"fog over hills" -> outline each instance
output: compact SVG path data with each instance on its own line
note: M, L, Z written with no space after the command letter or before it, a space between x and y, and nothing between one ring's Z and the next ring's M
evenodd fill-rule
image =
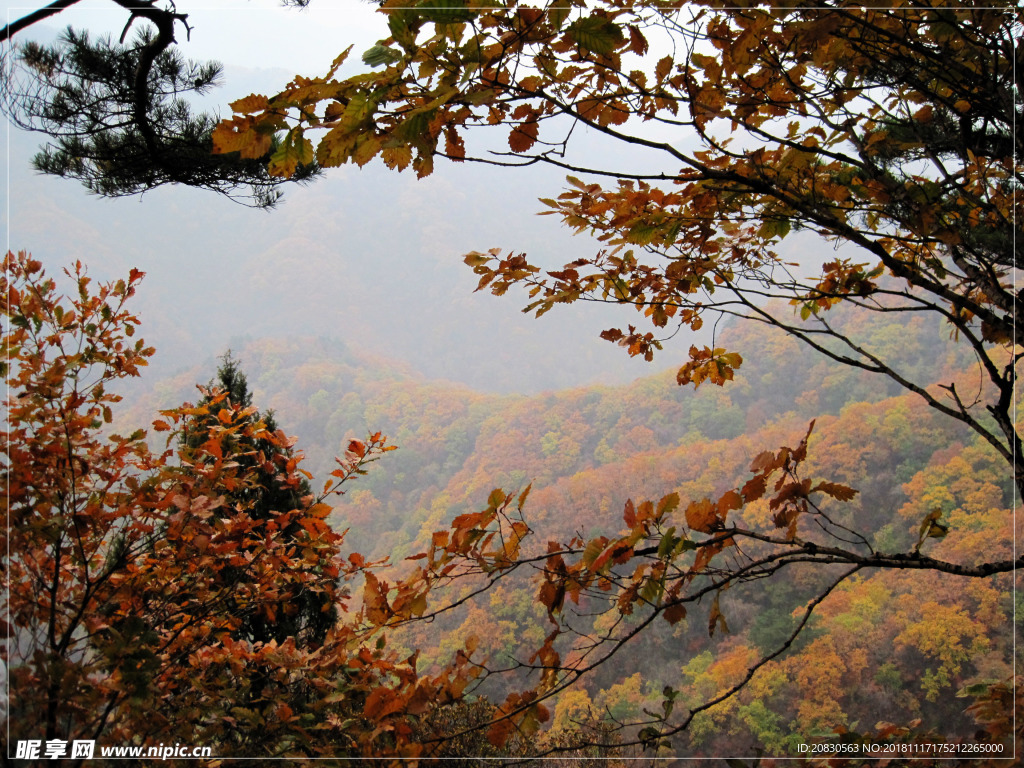
M135 267L147 272L138 304L146 339L160 351L154 365L171 372L194 360L219 356L234 336L332 335L356 348L407 361L428 376L456 380L488 392L535 391L598 381L623 381L654 370L596 337L613 323L606 308L568 307L538 322L520 312L523 296L496 297L473 293L477 279L461 261L465 252L495 247L531 253L554 265L595 249L584 237L571 238L552 217L537 217L539 195L558 192L562 176L546 168L514 171L440 163L433 177L418 182L412 174L396 174L379 165L333 169L309 187L289 189L280 208L269 213L246 208L214 194L185 189L161 188L137 198L110 200L93 197L75 182L36 175L28 164L41 136L10 130L9 248L29 250L54 272L80 258L98 278L114 278ZM243 72L237 79L229 68L226 79L233 93L243 93L281 81L282 73Z
M556 196L565 186L563 171L549 167L514 169L439 161L432 177L418 181L411 172L396 174L375 161L364 167L332 168L307 188L290 187L277 211L251 210L214 194L183 188L161 188L136 198L100 199L74 182L35 174L29 160L45 137L8 127L8 248L29 250L54 273L79 258L99 279L117 278L133 267L147 272L137 305L146 340L157 348L153 375L168 375L206 359L211 367L233 340L311 335L338 338L351 348L406 362L427 377L452 380L486 393L528 393L593 383L622 383L682 361L692 337L674 339L654 365L631 359L623 351L597 337L602 329L642 320L631 308L579 304L555 309L540 321L519 312L527 298L521 292L500 298L474 292L477 279L461 261L466 252L493 248L526 253L539 264L553 268L596 252L598 244L584 235L573 237L555 217L535 215L544 208L537 198ZM222 87L206 98L206 108L228 113L227 102L252 92L273 93L294 76L295 71L227 65ZM63 15L20 34L28 39L53 40L61 23L74 20ZM818 261L816 241L794 239L805 260ZM594 137L581 136L582 155L602 150ZM646 162L639 149L635 158L619 151L624 169ZM184 55L203 57L185 44Z
M319 336L341 339L351 349L402 361L427 377L454 381L488 393L528 393L596 383L623 383L682 362L694 336L683 333L651 365L598 338L603 329L644 321L632 308L578 304L559 307L539 321L519 311L528 299L520 290L501 298L474 292L478 278L461 261L466 252L494 248L528 254L535 263L552 268L595 253L599 244L585 235L572 236L554 216L537 216L544 207L536 198L557 196L566 185L563 170L544 166L514 169L438 160L433 176L418 181L411 171L398 175L375 160L365 167L331 168L306 188L289 187L279 208L269 213L246 208L212 193L183 188L161 188L139 197L111 200L94 197L75 182L35 174L29 160L46 137L8 126L8 204L4 213L9 249L30 251L54 273L79 258L98 278L115 279L134 267L147 272L136 307L146 340L158 350L150 375L169 376L204 360L210 370L231 343L264 337ZM187 9L194 32L180 44L181 54L200 61L214 56L226 61L221 86L199 102L204 109L228 115L228 103L249 93L275 93L297 74L317 75L351 42L354 50L343 70L360 69L359 54L384 28L364 2L290 12L274 3L247 3L243 8L215 8L198 1ZM53 41L64 25L86 26L92 34L119 33L125 14L115 6L83 4L21 32L17 40ZM811 235L787 238L785 255L803 263L820 263L832 250ZM583 130L575 138L572 161L582 165L608 148ZM615 157L623 170L652 169L644 149L615 147ZM258 52L242 42L264 28L290 42ZM495 152L507 151L505 132L484 138ZM7 3L8 16L15 19L25 11ZM700 343L708 343L713 324L708 321Z

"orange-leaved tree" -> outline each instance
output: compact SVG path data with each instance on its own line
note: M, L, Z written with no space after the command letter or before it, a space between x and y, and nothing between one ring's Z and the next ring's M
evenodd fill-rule
M143 274L133 269L127 279L95 285L80 263L67 273L75 289L65 298L37 259L8 253L3 265L4 369L9 393L2 445L5 495L4 572L9 590L4 660L10 669L10 739L46 741L68 757L73 740L97 740L101 746L205 745L222 757L420 755L418 718L434 708L459 699L473 674L464 651L450 667L427 677L416 672L415 660L389 650L384 630L390 624L425 614L429 590L439 579L429 568L414 569L392 588L358 552L342 556L343 537L325 521L332 508L323 501L391 448L380 434L353 441L319 494L279 494L293 502L254 510L267 483L302 489L300 459L281 430L271 432L254 407L231 402L224 390L209 390L200 404L163 412L152 430L168 435L164 451L151 449L144 430L112 435L119 381L136 375L154 351L135 336L139 321L126 306ZM256 638L239 628L269 624L299 596L326 616L316 631ZM364 607L349 608L352 580L364 581ZM259 451L276 451L288 460L274 463Z
M1001 461L1018 494L1024 486L1013 394L1023 335L1016 322L1022 177L1014 159L1024 148L1018 129L1021 9L915 3L867 8L855 3L766 5L743 2L641 2L554 0L541 7L465 2L394 2L381 3L388 30L362 57L368 71L342 80L335 76L348 50L323 77L298 77L278 95L242 97L213 135L215 151L261 158L282 133L268 170L285 178L313 159L324 167L380 159L391 168L430 174L437 156L509 167L545 163L571 171L565 191L541 202L570 228L597 238L596 255L544 270L523 254L497 249L464 257L484 288L499 296L520 285L536 315L582 299L636 309L641 322L607 330L601 336L648 360L678 328L696 330L724 317L767 324L832 360L889 379L972 431ZM1022 559L943 560L925 553L950 527L941 509L928 510L919 521L917 540L907 551L890 551L832 510L857 492L838 483L806 477L807 438L796 447L757 455L747 481L717 497L684 501L675 494L624 508L624 530L595 538L550 544L541 565L540 598L555 628L530 661L541 679L530 698L559 691L601 665L659 618L680 622L692 602L710 600L710 631L727 627L717 596L728 586L775 576L800 564L821 565L822 580L789 638L713 699L680 712L667 697L661 720L640 731L640 741L652 746L743 686L764 663L785 651L833 587L864 569L926 569L956 577L985 578L1024 567ZM930 316L974 357L976 383L919 380L901 364L898 348L881 349L832 321L837 305L899 317ZM680 384L727 383L743 362L740 354L712 343L693 345L677 376ZM623 619L601 635L567 646L559 636L577 631L566 616L566 601L601 600ZM815 233L836 249L817 263L792 264L778 246L801 229ZM771 512L763 529L743 525L737 513L758 502ZM510 697L505 711L525 711L522 698Z

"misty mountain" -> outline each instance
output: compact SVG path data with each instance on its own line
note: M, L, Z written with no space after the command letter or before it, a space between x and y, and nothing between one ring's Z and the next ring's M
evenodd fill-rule
M573 238L552 218L533 215L542 207L535 198L560 189L562 174L540 168L506 171L441 163L433 176L418 182L412 174L396 174L379 165L334 169L307 188L289 187L278 211L251 210L214 194L179 188L159 188L140 197L111 200L92 196L74 182L34 174L28 160L38 149L41 136L10 129L9 247L28 250L53 273L80 258L98 278L115 278L135 267L148 273L140 293L147 340L161 351L157 365L166 373L222 353L233 336L330 335L342 338L352 347L407 361L428 376L457 380L487 392L532 392L596 381L623 382L652 369L596 337L610 322L604 308L572 307L537 322L519 311L525 297L496 298L473 292L477 279L461 261L465 252L496 247L544 256L553 266L595 250L585 238ZM227 69L225 90L235 95L277 87L287 75L280 71Z

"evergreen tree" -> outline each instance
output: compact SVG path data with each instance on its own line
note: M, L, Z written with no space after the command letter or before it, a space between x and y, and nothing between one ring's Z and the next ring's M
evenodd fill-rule
M228 502L223 508L248 515L253 521L264 522L270 520L275 514L303 507L311 495L311 488L305 479L294 480L294 473L285 471L288 462L293 459L292 452L268 440L244 436L223 439L221 445L224 456L239 464L242 470L251 470L258 483L240 487L229 492ZM282 642L290 636L300 643L319 645L337 618L337 613L327 596L306 586L300 592L283 596L273 615L245 613L235 637L250 642ZM254 424L261 422L268 433L276 433L278 428L272 411L259 412L254 408L246 377L229 351L223 357L215 379L210 381L196 410L210 409L207 413L194 416L183 432L181 446L187 458L207 440L209 427L217 422L221 398L243 409L253 409L250 418ZM300 529L297 523L293 523L282 532L286 539L294 538ZM227 569L228 579L234 571Z
M212 190L255 207L271 208L281 196L281 181L268 174L266 164L280 146L274 135L266 152L257 157L250 154L213 155L211 135L219 117L215 114L194 112L186 99L191 94L203 95L218 84L222 68L216 61L200 64L185 59L175 47L180 31L192 32L185 14L144 1L114 0L131 14L119 41L106 37L92 38L84 31L68 28L52 46L28 42L13 46L3 71L4 110L17 126L49 135L50 141L32 161L40 172L80 180L90 191L110 198L138 194L165 184L178 184ZM1 29L0 42L74 3L54 3ZM318 172L315 163L299 165L296 180L306 181ZM127 34L138 19L137 36L126 41Z

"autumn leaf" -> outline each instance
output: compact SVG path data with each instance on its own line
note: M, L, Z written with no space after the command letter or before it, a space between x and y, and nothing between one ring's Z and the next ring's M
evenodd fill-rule
M269 100L266 96L251 94L250 95L232 102L229 105L234 112L247 114L267 109L269 106Z
M297 79L274 103L287 104L288 126L261 117L261 129L315 124L311 102L347 104L330 112L347 129L324 137L324 161L364 163L379 151L388 166L428 175L441 151L455 159L495 161L468 138L487 127L506 126L509 150L524 164L542 158L574 168L564 190L550 192L542 204L570 230L594 238L592 252L540 268L524 255L466 258L482 289L499 296L522 288L528 311L540 316L577 301L606 302L640 320L600 334L630 355L651 360L667 337L729 318L729 334L760 323L779 331L777 339L742 348L758 362L791 341L784 381L804 385L833 363L888 378L979 434L1008 468L1020 438L1013 417L1015 348L1013 226L1019 207L1013 183L1014 58L991 53L1014 49L1013 25L988 7L820 8L808 3L779 14L769 6L700 2L683 12L632 4L555 2L542 11L518 6L442 7L440 0L425 7L385 9L388 28L364 60L376 68L334 84ZM707 536L722 530L735 510L786 532L767 536L731 529L727 541L693 542L658 524L674 514L659 504L625 505L625 537L595 532L549 548L537 598L557 625L566 595L626 614L642 599L685 600L684 586L786 574L787 553L799 548L801 567L812 567L811 545L792 545L801 522L844 554L831 560L869 567L856 541L874 541L876 530L843 532L841 527L882 515L833 518L810 502L814 492L845 503L856 497L852 486L800 476L810 443L806 437L797 447L750 453L752 478L725 493L746 461L737 448L720 477L703 477L693 487L718 496L689 503L683 513L690 530ZM907 365L903 345L872 333L871 311L879 320L933 318L949 326L951 342L976 362L977 402L970 405L952 382L941 385ZM491 519L459 516L441 558L463 553L486 572L501 555L515 554L516 535L502 540ZM870 264L826 256L820 276L791 264L772 244L804 229L870 254ZM726 348L720 324L706 347L695 343L675 379L680 384L733 381L744 358ZM871 674L839 669L846 660L833 653L828 662L788 668L806 697L797 714L853 722L852 714L821 711L843 697L811 674L826 670L844 680ZM816 462L848 472L866 454L829 435ZM707 675L713 697L724 679L740 680L754 660L738 655ZM920 545L947 532L948 522L915 508ZM743 399L752 425L777 392L758 393L757 378ZM644 125L694 126L690 144L668 135L654 143ZM580 153L579 136L600 129L609 151ZM614 150L638 143L652 156L648 165L623 165L627 156ZM656 559L676 567L676 593L651 570ZM539 142L539 121L555 115L566 130ZM241 122L221 144L239 149L253 141ZM648 559L630 573L613 573L613 564L641 553ZM829 353L832 363L810 364L798 344ZM715 597L709 632L728 629ZM890 465L906 463L890 437L886 437ZM378 71L397 54L411 66ZM682 620L682 602L674 602L665 617ZM858 317L853 321L832 311L845 305ZM667 490L679 481L667 476L657 481ZM373 139L356 139L371 126Z
M393 690L385 686L381 686L372 691L368 697L362 713L364 717L376 721L382 720L386 717L402 711L406 702Z
M628 499L625 505L623 517L626 526L631 529L635 528L638 523L634 505L631 499Z
M690 351L691 360L680 368L677 374L677 382L681 385L692 383L697 387L706 380L720 386L734 377L734 370L742 364L742 357L737 353L731 353L722 348L711 349L706 346L699 350L696 346L691 346Z
M409 166L412 160L412 150L408 147L403 146L399 147L383 147L381 151L381 157L383 161L388 167L399 171L403 170Z
M642 56L646 54L649 47L648 42L639 28L635 25L629 25L628 27L630 38L630 50L638 56Z
M332 508L303 490L301 456L290 452L294 443L233 386L234 403L217 387L202 388L204 401L163 412L156 431L178 430L178 450L151 453L143 429L127 437L104 434L102 417L117 422L121 396L111 392L120 379L136 376L153 350L126 341L137 320L124 306L140 273L126 281L92 284L80 263L67 273L78 283L68 305L39 267L23 257L8 256L4 264L6 316L16 313L44 334L43 347L12 322L5 333L5 346L19 362L18 371L7 370L8 384L27 394L8 413L4 477L12 512L8 543L33 556L34 576L13 561L9 570L10 601L29 653L11 676L21 708L42 714L32 727L57 728L69 738L135 738L172 743L204 727L226 752L239 748L239 731L266 756L283 756L300 742L322 752L343 741L375 754L385 747L366 718L385 718L407 729L386 748L402 750L412 735L407 723L414 707L422 714L423 698L413 700L416 672L382 654L383 636L375 631L393 618L387 602L389 586L365 568L372 567L358 552L341 559L340 537L324 521ZM62 472L40 471L55 441L71 440L64 450L85 493L73 497L62 490ZM384 436L375 433L343 463L342 480L389 449ZM361 569L364 576L364 612L335 613L343 596L338 584ZM422 615L430 583L413 581L395 589L406 618ZM45 626L62 648L44 658L30 648ZM55 377L44 353L51 342L72 350ZM69 693L56 703L46 701L56 660ZM278 482L282 488L276 503L268 504L263 491ZM53 430L26 430L46 413ZM102 725L73 713L104 710ZM52 600L39 601L36 586L42 579ZM235 376L226 361L219 380ZM65 405L62 416L50 406L53 399ZM455 696L459 678L441 696Z
M927 514L922 521L919 527L919 538L914 548L919 551L921 547L927 538L943 538L948 534L949 530L948 524L940 522L943 512L940 507L936 507Z
M601 16L590 16L581 18L570 24L566 31L569 37L584 50L603 55L611 54L622 42L624 38L623 32L619 26L608 19Z
M816 484L810 491L821 491L841 501L850 501L857 495L858 491L845 485L823 481Z
M284 177L291 177L295 172L299 164L310 165L314 159L314 154L312 142L303 136L301 131L288 133L275 152L271 156L267 171L272 175Z
M663 519L678 507L680 500L678 492L671 492L662 498L658 504L655 519L659 520Z
M515 723L510 719L505 718L494 723L487 729L487 740L493 747L500 748L506 743L509 737L515 729Z
M217 153L225 153L238 152L242 158L254 159L263 157L270 151L273 139L273 130L267 130L251 116L240 117L236 116L219 124L212 133L213 151Z
M520 153L528 151L535 143L538 135L539 125L536 121L529 121L515 126L509 135L508 141L509 145L513 152Z
M663 610L663 616L669 624L674 625L678 623L686 617L687 613L685 606L680 603L673 603Z
M720 592L716 592L711 607L709 615L709 636L714 636L716 629L720 629L722 633L729 634L729 629L724 616L721 612L719 602Z
M741 490L741 494L745 504L763 497L767 487L766 480L764 475L757 475L745 483Z
M702 533L711 533L718 529L721 521L717 508L710 500L705 498L699 501L692 502L686 507L685 515L687 524L690 529Z

